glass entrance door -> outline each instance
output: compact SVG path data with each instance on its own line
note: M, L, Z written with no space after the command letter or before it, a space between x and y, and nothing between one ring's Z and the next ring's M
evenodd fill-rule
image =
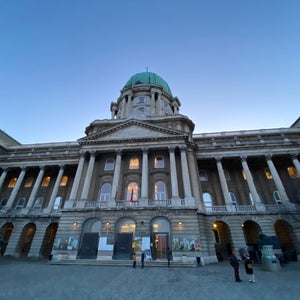
M168 233L154 233L153 236L153 245L154 259L166 259L167 257L168 239Z

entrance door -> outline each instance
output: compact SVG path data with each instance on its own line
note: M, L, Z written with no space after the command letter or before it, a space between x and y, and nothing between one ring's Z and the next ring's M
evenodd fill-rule
M118 233L114 251L114 259L127 260L131 260L132 258L132 249L133 233Z
M97 258L98 246L99 238L99 234L97 233L84 233L81 245L79 256L80 259L93 259Z
M153 234L154 254L154 259L166 259L167 257L168 239L168 233L155 233Z

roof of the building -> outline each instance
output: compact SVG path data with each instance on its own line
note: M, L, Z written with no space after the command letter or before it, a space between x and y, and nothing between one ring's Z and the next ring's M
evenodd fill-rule
M161 86L168 94L172 95L172 93L169 86L167 82L158 75L156 73L148 72L141 72L143 73L138 73L132 76L127 82L124 87L124 88L136 85L143 84L151 84Z

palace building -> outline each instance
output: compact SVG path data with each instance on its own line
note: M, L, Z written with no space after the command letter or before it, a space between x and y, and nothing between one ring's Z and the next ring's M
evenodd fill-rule
M124 86L117 100L110 105L111 119L95 120L86 127L84 136L73 142L22 144L0 130L0 239L2 255L70 260L86 259L103 260L131 260L133 250L139 255L144 250L147 258L154 260L166 259L167 249L171 248L173 261L193 262L199 256L206 264L227 258L232 249L248 248L256 258L262 236L269 241L277 252L283 254L289 260L297 260L300 254L300 117L288 128L281 128L205 133L194 133L194 122L180 113L181 101L173 95L167 82L155 73L145 72L133 75Z

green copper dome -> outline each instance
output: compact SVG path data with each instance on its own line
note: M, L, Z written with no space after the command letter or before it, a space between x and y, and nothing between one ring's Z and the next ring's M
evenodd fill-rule
M143 73L138 73L132 76L127 82L124 87L124 88L136 85L143 84L151 84L161 86L168 94L172 95L172 93L169 86L166 81L156 74L151 72L141 72Z

